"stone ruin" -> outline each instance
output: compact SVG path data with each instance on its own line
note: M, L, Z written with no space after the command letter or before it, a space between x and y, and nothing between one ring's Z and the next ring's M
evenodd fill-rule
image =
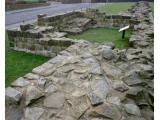
M52 57L56 56L60 51L64 50L71 45L77 43L77 40L72 40L74 39L67 38L67 34L78 34L90 28L102 27L115 28L119 28L124 26L130 24L132 29L135 22L135 18L134 20L131 15L107 15L103 13L101 13L96 10L90 10L90 9L85 12L73 12L55 16L38 15L37 23L32 25L30 24L22 25L18 28L13 30L8 30L7 32L9 37L11 49L19 51L23 51L45 56Z
M53 57L45 63L35 68L29 73L19 78L12 83L11 87L7 87L5 91L6 105L6 120L153 120L154 118L154 50L153 46L154 41L153 18L148 2L138 2L123 15L111 15L107 16L94 10L91 10L84 13L70 13L53 17L49 17L40 15L37 22L38 26L30 25L21 26L21 29L13 30L8 30L11 48L14 50L30 52L37 54ZM121 49L114 48L114 45L108 43L102 44L92 43L85 41L77 41L65 37L68 32L74 34L76 30L78 33L92 27L119 27L129 23L133 32L129 40L130 47L126 49ZM126 22L122 22L125 18Z

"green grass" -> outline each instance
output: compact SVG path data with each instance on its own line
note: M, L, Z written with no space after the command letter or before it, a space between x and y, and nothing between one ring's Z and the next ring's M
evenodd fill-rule
M104 12L108 14L116 14L127 11L130 7L131 9L131 6L135 4L134 2L123 2L125 3L121 2L123 3L111 3L104 5L98 6L97 9L99 9L100 12Z
M104 12L108 14L117 14L123 12L125 12L135 4L135 2L122 2L120 3L109 3L105 5L98 6L97 8L100 12ZM154 2L149 2L150 5L153 13L154 13Z
M5 45L6 49L5 56L5 85L6 87L10 85L11 83L12 82L18 78L26 74L27 73L32 71L32 69L42 64L48 60L49 60L49 58L41 56L31 54L22 52L18 52L10 50L9 47L9 41L6 33L6 41Z
M46 2L46 0L16 0L19 2L31 3L35 3Z
M93 28L95 29L90 29L80 34L74 35L68 35L69 38L78 39L82 39L87 40L91 42L105 43L106 42L113 42L117 48L124 48L128 47L128 43L130 35L131 35L131 31L126 31L125 38L126 39L123 39L121 38L122 34L123 33L119 33L117 29L101 28Z

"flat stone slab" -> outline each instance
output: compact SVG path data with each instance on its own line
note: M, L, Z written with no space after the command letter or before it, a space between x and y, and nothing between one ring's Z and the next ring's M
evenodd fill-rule
M138 108L139 107L133 104L125 104L124 106L127 113L138 116L141 116L140 109Z
M103 103L103 100L98 96L94 93L89 93L89 95L88 95L92 105L95 106Z
M51 34L47 34L47 36L49 36L53 38L59 38L64 37L68 34L64 32L55 32Z
M106 98L108 93L109 93L109 87L106 82L105 80L92 80L91 83L91 88L94 94L101 98L101 99L105 99Z
M87 58L83 60L86 65L89 65L89 70L88 71L92 74L102 74L102 71L100 66L97 62L97 60L91 57Z
M114 81L113 88L118 91L123 92L127 91L129 89L126 84L125 84L121 81L116 81L115 83Z
M13 108L8 109L5 114L5 120L20 120L23 116L23 110L18 109L13 107Z
M30 84L30 82L25 79L21 77L19 78L13 82L12 82L11 86L18 87L24 87Z
M44 64L33 69L32 72L43 76L47 76L53 73L55 70L56 69L54 65L50 63L44 63Z
M77 119L81 117L87 110L89 107L88 97L86 95L82 95L82 96L75 97L72 99L71 100L71 104L73 105L72 108L73 112L73 116Z
M29 80L37 80L41 77L39 75L31 73L29 73L25 75L24 78L27 78Z
M102 55L106 60L110 60L114 58L115 57L113 51L112 53L112 49L107 48L103 48Z
M54 93L46 98L44 101L44 106L50 108L61 108L63 105L65 101L65 97L63 93L57 92L58 93Z
M45 92L49 94L57 91L57 87L56 86L52 84L53 85L49 85L45 90Z
M44 112L45 110L42 108L36 107L28 108L30 107L26 108L24 114L24 118L21 120L39 120L39 119Z
M131 86L144 85L144 81L142 81L142 80L138 74L134 72L134 73L131 74L123 78L123 80L127 85Z
M120 69L114 65L110 64L102 63L102 67L104 71L108 78L115 80L119 79L122 75L123 74L121 69Z
M69 33L76 34L83 32L83 30L77 27L78 28L66 28L62 31Z
M121 113L117 107L116 109L116 106L108 104L103 104L101 105L100 105L96 107L95 107L89 111L89 115L95 117L101 117L110 119L115 120L119 120L121 117Z
M127 92L126 96L130 98L136 99L143 91L143 88L139 87L131 87Z
M62 30L65 32L75 34L83 32L83 29L87 29L84 27L88 25L86 24L89 24L91 21L92 20L88 18L84 18L80 17L82 18L76 18L70 21L68 21L68 26Z
M34 86L28 86L26 92L25 100L25 104L26 106L30 104L31 102L32 104L32 101L36 100L43 96L44 96L44 92L41 91L38 87Z

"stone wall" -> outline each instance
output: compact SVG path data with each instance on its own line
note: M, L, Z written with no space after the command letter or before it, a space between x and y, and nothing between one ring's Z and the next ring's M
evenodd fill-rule
M67 22L68 21L72 20L74 18L78 17L82 17L82 13L78 12L69 12L71 13L67 13L60 15L54 16L50 16L38 17L38 21L37 19L38 25L42 26L47 25L48 26L52 25L52 26L56 27L60 28L58 27L63 27Z
M87 27L103 27L114 28L118 28L118 29L127 25L131 25L132 28L135 23L131 16L127 15L118 15L120 14L114 15L108 15L104 13L102 13L95 9L89 9L85 12L74 12L63 14L64 15L50 16L38 17L38 25L45 26L43 25L53 26L57 29L59 30L63 30L63 28L64 28L68 25L69 21L70 21L77 18L88 18L92 20L92 24L89 26Z
M141 3L137 2L139 3L136 3L136 8L135 6L131 9L130 10L131 14L134 14L136 19L138 19L141 21L138 24L134 25L133 31L131 37L129 41L130 46L136 48L143 48L147 49L147 48L151 50L153 53L153 48L154 32L154 22L152 13L151 8L149 10L149 6L146 2L146 6L147 4L148 6L144 8L144 11L139 10L139 9L137 10L138 7L141 6Z
M154 120L154 60L153 41L154 43L153 19L150 13L150 9L147 2L140 2L135 5L130 14L140 21L140 23L134 25L133 34L130 40L131 45L126 49L114 49L114 45L108 44L98 44L83 42L72 45L63 51L62 51L55 57L43 64L35 68L29 73L11 83L11 87L5 88L6 120L33 120L76 120L107 120ZM38 38L37 34L35 38Z
M17 51L22 51L31 53L39 55L47 56L48 57L52 57L56 56L59 52L65 49L76 42L71 39L63 37L57 37L43 36L46 35L39 32L35 33L20 31L12 31L8 30L7 32L9 37L10 43L10 48ZM56 33L59 34L61 33ZM53 32L52 34L54 34Z
M118 28L118 29L127 25L130 25L131 27L132 28L135 22L133 21L135 20L133 20L131 15L121 15L119 14L115 15L117 14L113 15L107 15L106 13L102 13L95 9L89 9L88 11L83 14L85 15L83 16L88 17L92 19L96 22L95 26L100 27L116 28Z
M10 46L13 50L22 51L28 52L36 54L50 57L54 57L57 53L63 50L76 42L71 39L65 37L66 33L75 34L78 34L90 28L99 27L118 28L118 29L127 25L131 25L131 29L132 28L134 23L131 16L129 15L106 15L105 13L101 13L97 10L90 10L90 9L85 12L73 12L55 16L38 15L38 26L36 25L28 25L30 24L25 25L21 25L19 29L15 30L8 30L8 34L10 42ZM59 31L63 31L64 32L59 32Z

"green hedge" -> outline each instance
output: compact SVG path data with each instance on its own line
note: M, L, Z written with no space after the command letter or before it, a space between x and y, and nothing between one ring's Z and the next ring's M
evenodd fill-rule
M17 0L18 3L44 3L48 0Z

